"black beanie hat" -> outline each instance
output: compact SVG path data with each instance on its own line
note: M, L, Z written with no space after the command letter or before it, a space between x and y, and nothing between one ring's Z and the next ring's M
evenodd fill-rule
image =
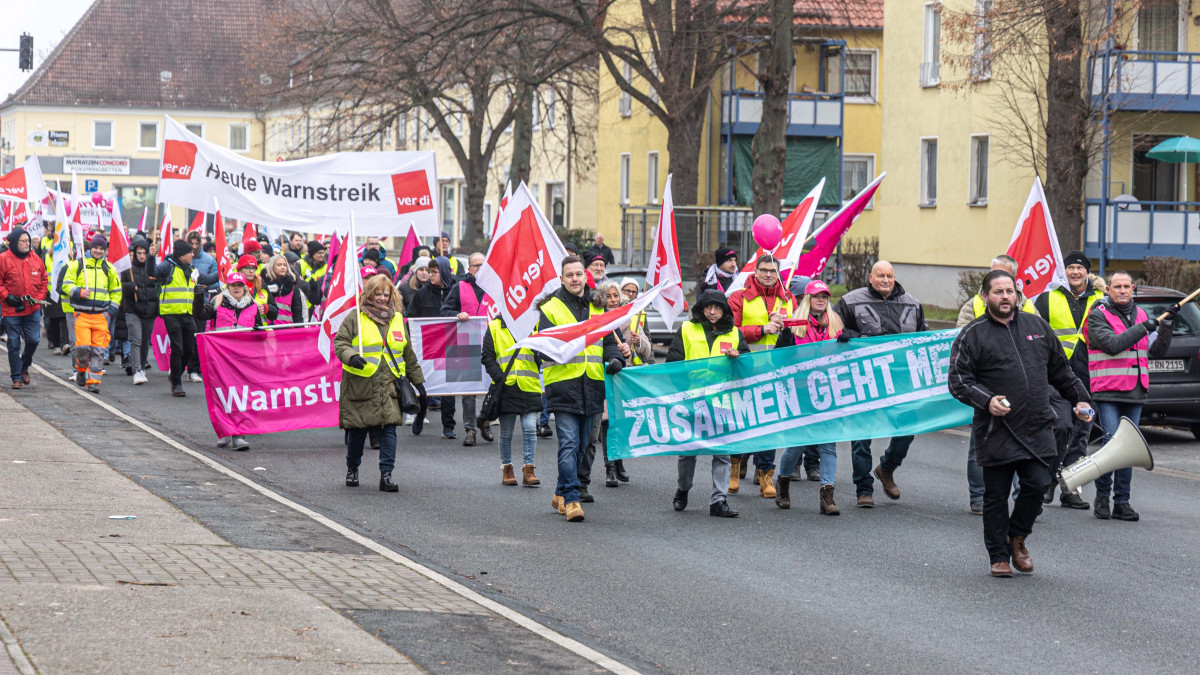
M1069 266L1073 264L1081 265L1090 272L1091 268L1091 262L1082 251L1074 250L1067 253L1064 257L1064 265Z
M309 241L307 244L307 252L309 256L315 255L318 252L323 251L325 247L322 243L315 241Z
M187 254L194 253L193 247L186 241L182 239L174 241L171 256L177 259L180 259Z
M716 265L719 266L729 259L736 257L736 253L733 248L721 247L714 252L714 260Z
M372 249L367 249L363 255L363 260L372 260L377 263L380 261L379 251Z

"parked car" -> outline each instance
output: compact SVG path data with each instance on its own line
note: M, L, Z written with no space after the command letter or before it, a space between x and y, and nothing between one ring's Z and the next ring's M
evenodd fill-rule
M1181 308L1174 325L1171 346L1164 358L1150 360L1150 392L1142 412L1141 423L1185 427L1200 441L1200 309L1194 301ZM1142 286L1135 289L1135 301L1150 317L1157 317L1167 308L1184 298L1185 294L1169 288Z

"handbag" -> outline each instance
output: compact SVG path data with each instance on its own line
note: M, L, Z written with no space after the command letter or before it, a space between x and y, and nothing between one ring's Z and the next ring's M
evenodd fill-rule
M495 421L500 417L501 403L506 381L509 373L515 364L517 353L515 349L513 354L510 358L502 377L498 382L494 382L490 385L479 409L478 418L488 422Z
M401 376L392 382L396 390L401 410L404 414L415 415L420 412L420 407L418 395L414 387L407 376ZM384 346L394 363L396 358L385 338Z

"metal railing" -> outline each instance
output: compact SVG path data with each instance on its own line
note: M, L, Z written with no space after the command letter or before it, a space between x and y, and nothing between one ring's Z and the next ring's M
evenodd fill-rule
M1138 107L1138 100L1142 100L1144 108L1161 107L1164 103L1161 97L1186 98L1200 95L1200 53L1189 52L1131 50L1115 50L1107 55L1103 54L1093 57L1090 67L1091 94L1099 97L1104 90L1105 64L1106 58L1109 92L1110 96L1117 96L1116 106L1128 109Z
M1147 256L1177 256L1192 260L1200 260L1200 202L1119 200L1109 200L1105 213L1104 250L1106 258L1130 260L1139 260ZM1101 251L1100 217L1103 199L1086 199L1085 204L1085 253L1097 257Z
M789 92L788 115L788 135L804 135L806 131L820 131L822 135L836 128L838 135L843 124L843 94L818 92ZM761 123L763 102L765 96L763 92L738 89L722 93L722 124L735 127L739 125L757 125ZM736 133L750 130L742 129Z

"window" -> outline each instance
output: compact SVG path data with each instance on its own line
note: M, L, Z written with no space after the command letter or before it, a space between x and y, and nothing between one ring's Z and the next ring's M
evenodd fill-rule
M847 103L861 103L874 104L877 99L877 50L845 50L845 93ZM838 68L840 64L838 59L828 59L827 66L831 72L827 72L827 90L836 90L839 79Z
M632 113L632 96L627 91L622 90L619 101L619 112L622 117L629 117ZM627 62L623 64L622 73L623 79L632 87L633 79L632 67Z
M1174 0L1153 0L1142 2L1137 17L1137 49L1141 51L1157 51L1174 52L1179 51L1180 12L1180 4ZM1143 58L1153 58L1148 55Z
M565 187L563 183L553 183L547 185L547 190L551 224L557 228L562 228L566 226L565 219Z
M397 146L401 148L405 147L407 143L407 123L408 125L407 113L400 113L397 124Z
M483 215L484 231L490 239L490 237L494 223L492 212L493 207L493 203L489 201L485 201L483 205Z
M548 87L544 94L543 99L545 110L545 121L547 128L553 130L556 122L555 115L555 90Z
M941 2L927 2L924 7L923 54L920 69L920 83L924 88L938 85L940 81L940 64Z
M763 57L761 52L755 52L753 60L752 82L754 91L759 92L763 92L763 83L760 77L763 71Z
M629 204L630 186L630 153L622 153L620 156L619 181L619 203L623 205Z
M976 15L974 48L970 65L971 78L976 81L985 81L991 79L992 51L992 26L993 0L976 0Z
M184 125L186 130L195 135L199 137L203 138L204 134L204 129L205 125L202 123L187 123Z
M157 186L115 186L118 192L118 203L120 207L122 220L131 227L140 222L144 211L146 214L147 228L152 229L154 224L159 222L167 206L157 204ZM191 215L189 215L188 223L190 223Z
M114 147L113 140L113 128L114 122L110 120L93 120L92 147L95 149L111 149Z
M1155 146L1172 137L1160 135L1138 135L1133 137L1132 175L1133 195L1138 201L1153 201L1170 202L1179 201L1180 164L1160 161L1148 157L1147 153Z
M972 206L986 206L988 201L988 186L989 174L988 167L990 144L989 135L972 135L970 139L970 145L969 200L968 204Z
M658 79L661 79L661 75L657 65L653 51L648 54L648 65L650 69ZM648 91L649 97L653 102L658 103L659 99L656 88L653 81L648 82ZM653 114L652 109L647 105L647 112Z
M453 183L444 183L441 187L441 210L443 218L443 230L447 232L454 232L455 192Z
M658 179L659 157L658 152L649 152L647 156L647 203L652 204L656 204L659 198L658 189Z
M531 110L531 125L533 131L539 131L541 124L540 93L536 91L531 96L530 104Z
M156 122L139 122L138 146L139 150L158 150L158 140L159 124Z
M937 205L937 162L938 140L935 138L921 139L920 172L920 206L932 207Z
M852 155L848 154L843 156L842 200L843 204L847 203L873 180L875 175L875 155ZM874 205L874 197L865 208L872 209Z
M229 124L229 132L228 147L235 152L249 152L249 125L245 124Z

